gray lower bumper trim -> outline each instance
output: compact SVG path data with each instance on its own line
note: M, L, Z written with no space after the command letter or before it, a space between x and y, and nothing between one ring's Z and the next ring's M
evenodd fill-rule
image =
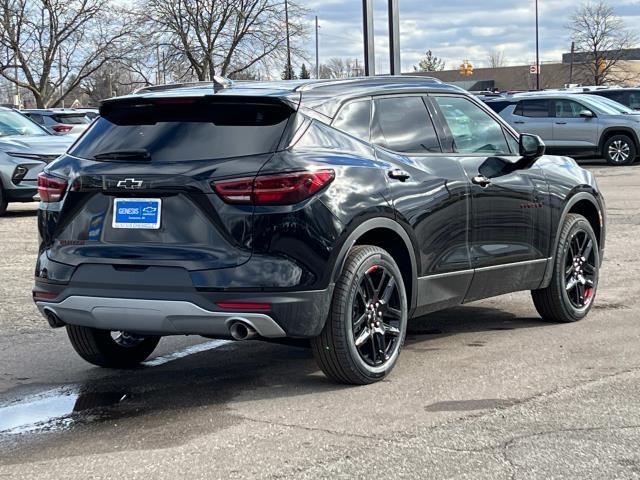
M45 310L50 310L67 324L90 327L107 330L126 331L137 333L168 335L185 334L229 336L229 326L236 321L241 321L253 327L260 336L268 338L286 337L285 331L269 316L261 313L215 312L204 309L190 302L180 301L151 300L78 296L71 296L58 303L44 302L36 302L40 312L45 316Z

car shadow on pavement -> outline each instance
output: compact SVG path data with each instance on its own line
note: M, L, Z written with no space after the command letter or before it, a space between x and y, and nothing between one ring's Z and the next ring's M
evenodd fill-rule
M0 217L0 221L4 218L17 218L36 217L39 210L8 210L5 214Z
M12 414L21 419L26 415L27 419L12 432L0 431L0 462L12 463L11 452L18 448L26 448L37 457L41 457L37 446L56 433L56 449L72 441L78 430L99 428L107 433L117 424L137 430L169 422L176 423L184 434L180 441L227 427L244 420L233 413L230 402L257 401L295 397L358 388L335 384L322 375L315 363L310 348L250 341L224 344L220 348L204 351L156 366L120 371L101 370L87 366L86 376L69 384L43 386L42 394L25 396L23 401L0 407L0 415ZM503 310L472 306L463 306L412 320L407 339L406 349L424 352L430 340L468 332L500 331L549 325L539 319L521 318ZM140 448L160 448L175 444L175 439L162 436L140 440ZM203 425L192 411L206 407L207 414L215 420ZM98 451L109 447L97 444L92 446ZM77 454L92 453L86 450ZM72 451L64 453L73 457Z

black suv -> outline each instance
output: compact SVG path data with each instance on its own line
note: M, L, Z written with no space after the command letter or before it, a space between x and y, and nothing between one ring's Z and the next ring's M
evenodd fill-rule
M519 135L489 108L460 89L431 79L406 77L377 77L345 80L169 87L104 101L99 118L65 156L50 164L40 178L39 230L41 238L33 297L52 327L65 326L74 348L85 360L103 367L131 367L149 356L163 335L189 334L231 339L309 339L321 369L335 381L357 384L375 382L388 374L396 363L410 318L456 305L519 290L532 290L536 308L546 320L565 322L581 320L593 305L605 239L604 203L593 176L569 158L544 156L544 145L537 136Z

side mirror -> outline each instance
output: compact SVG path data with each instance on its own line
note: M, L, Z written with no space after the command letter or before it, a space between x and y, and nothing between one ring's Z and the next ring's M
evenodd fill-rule
M545 154L546 148L545 144L539 136L530 134L521 134L519 140L519 153L525 160L536 160Z
M585 118L594 118L595 114L591 111L586 109L581 111L580 112L580 117Z

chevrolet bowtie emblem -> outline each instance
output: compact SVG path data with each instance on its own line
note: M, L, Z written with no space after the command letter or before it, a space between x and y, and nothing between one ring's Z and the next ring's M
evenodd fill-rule
M137 180L134 178L126 178L126 179L118 181L117 186L118 188L133 189L137 189L142 188L143 184L143 180Z

